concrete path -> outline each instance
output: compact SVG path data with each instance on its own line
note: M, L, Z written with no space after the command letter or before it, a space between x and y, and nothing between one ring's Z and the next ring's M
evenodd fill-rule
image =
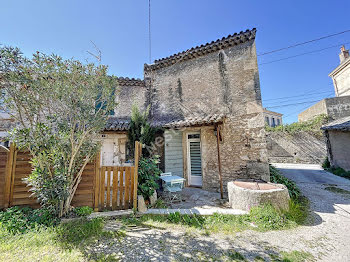
M210 208L200 208L180 209L148 209L146 213L144 214L151 214L168 215L172 213L176 213L177 212L181 214L194 215L194 214L201 215L213 215L214 213L230 215L238 215L247 214L247 212L242 210L235 209L231 209L212 207L208 207Z
M270 243L276 243L278 246L283 245L289 245L306 249L314 254L318 253L321 255L317 261L349 261L350 257L350 236L349 232L350 226L350 194L346 194L331 192L325 189L334 188L338 188L346 190L350 193L350 180L337 176L325 171L319 165L291 164L272 164L277 168L288 178L296 182L302 192L310 201L310 205L314 220L310 225L304 226L285 234L278 234L278 239L274 239L276 232L268 232L267 235Z
M349 261L350 255L350 194L344 194L330 191L325 189L332 187L350 191L350 181L333 175L322 170L320 166L311 165L275 164L283 173L287 177L295 181L303 194L309 198L311 210L309 223L290 230L260 232L248 230L231 235L219 235L214 234L208 235L189 230L182 230L174 228L148 227L143 225L124 228L126 237L113 241L107 239L99 242L93 247L92 251L97 253L114 254L122 261L226 261L232 261L232 252L238 252L245 257L247 261L256 261L257 256L264 258L264 261L271 261L271 254L279 254L283 251L291 252L297 250L311 253L314 257L313 261L326 261L338 262ZM109 230L119 230L123 225L115 220L109 220L106 226ZM165 208L162 212L167 212Z

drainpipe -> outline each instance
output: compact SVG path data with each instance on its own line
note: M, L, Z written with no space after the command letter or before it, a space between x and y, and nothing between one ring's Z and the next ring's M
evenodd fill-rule
M218 160L219 175L220 187L221 199L223 199L223 189L222 174L221 167L220 150L220 142L221 128L218 124L216 127L217 144Z

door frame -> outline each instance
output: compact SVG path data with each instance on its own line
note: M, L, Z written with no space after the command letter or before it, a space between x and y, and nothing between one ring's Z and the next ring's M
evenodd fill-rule
M202 187L203 183L203 179L202 160L202 149L201 136L201 132L199 131L194 131L192 132L187 132L186 135L186 146L187 152L186 156L187 164L187 172L188 184L189 186L198 187ZM190 145L189 140L193 141L197 141L200 142L200 149L201 169L201 175L199 180L198 183L192 183L191 169L190 152ZM199 138L188 138L189 135L199 135Z

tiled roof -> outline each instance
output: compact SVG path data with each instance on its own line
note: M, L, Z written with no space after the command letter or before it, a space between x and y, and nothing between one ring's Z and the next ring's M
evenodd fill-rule
M144 80L143 80L136 78L131 78L125 77L127 78L122 77L118 77L117 80L119 85L122 86L145 86Z
M150 124L155 127L174 128L188 127L195 126L201 126L212 125L218 123L222 123L225 116L220 114L213 114L215 115L201 116L194 116L179 120L159 121L154 121ZM105 130L108 131L127 131L130 126L130 119L126 118L110 117L108 120Z
M210 125L223 122L224 118L224 115L220 114L213 114L215 115L200 116L196 116L190 117L180 120L174 120L170 122L166 123L165 122L162 126L166 128L179 128L184 127L199 126Z
M204 44L200 46L197 46L187 50L170 56L165 58L159 59L154 61L154 63L149 65L145 63L144 70L146 71L150 69L157 69L171 65L181 60L183 61L187 60L210 53L229 47L241 44L251 40L255 39L256 31L255 27L251 30L247 29L245 32L241 31L240 33L236 33L209 43Z
M108 120L105 130L110 131L126 131L129 129L130 125L130 119L125 118L111 117Z
M331 122L323 126L321 129L326 130L331 130L346 131L350 131L350 116L349 116Z

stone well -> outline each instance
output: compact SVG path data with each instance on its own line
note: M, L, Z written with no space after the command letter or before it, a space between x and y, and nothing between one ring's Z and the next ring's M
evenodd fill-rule
M287 187L281 184L277 184L261 181L263 180L236 180L228 183L228 194L230 206L234 209L239 209L249 211L251 207L258 206L262 204L271 204L275 207L279 209L288 210L289 206L289 199L290 199Z

